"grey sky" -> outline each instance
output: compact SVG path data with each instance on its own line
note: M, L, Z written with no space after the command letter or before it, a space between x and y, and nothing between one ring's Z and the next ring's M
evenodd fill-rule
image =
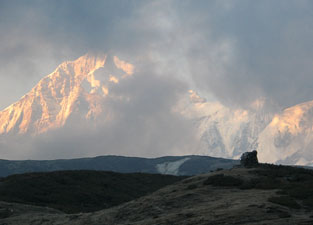
M150 137L158 137L165 142L160 143L146 142L136 152L147 156L154 151L169 149L176 145L182 148L178 151L184 152L183 144L190 142L182 141L182 137L192 137L187 128L189 123L170 113L170 105L174 104L177 96L192 88L207 96L214 98L229 106L238 107L245 107L256 99L265 98L282 108L313 99L313 0L264 0L260 1L242 0L160 0L156 1L136 0L111 0L101 1L69 0L65 1L17 0L0 0L0 108L2 109L17 100L32 88L41 78L50 73L63 61L76 59L87 52L99 51L116 55L142 69L141 73L135 83L129 83L116 91L135 96L135 105L121 104L117 102L105 102L117 113L121 113L121 117L110 131L104 127L101 132L106 133L107 148L119 150L121 154L127 154L130 143L138 143L142 136L148 135L144 140L155 140ZM71 138L77 139L80 133L63 131L74 134L63 139L61 134L50 134L45 139L33 140L29 148L35 155L44 146L62 151L61 156L67 157L75 155L72 150L68 156L62 146L70 146ZM103 136L91 135L91 139L98 143L94 148L101 153ZM155 130L150 130L148 124L136 120L138 113L147 121L153 123L159 121ZM53 158L59 155L54 151L44 151L43 156ZM124 142L114 138L120 133ZM136 138L133 131L124 128L135 127ZM101 131L89 131L95 135ZM76 147L84 145L80 141ZM157 155L167 154L158 151ZM146 155L147 148L152 151ZM77 151L84 151L82 146ZM59 140L56 147L55 139ZM55 152L49 156L48 152ZM165 128L169 133L163 132Z
M0 0L0 107L4 108L31 89L43 76L53 71L58 64L65 60L71 60L91 50L117 53L139 63L145 63L143 59L148 58L160 64L158 70L165 70L173 75L182 77L201 90L212 95L227 104L243 106L261 96L271 99L283 107L312 99L313 93L312 65L313 57L313 1L299 0L295 1L285 0L269 1L228 0L214 1L144 1L140 0L128 1L84 1L80 0L58 1L30 1Z

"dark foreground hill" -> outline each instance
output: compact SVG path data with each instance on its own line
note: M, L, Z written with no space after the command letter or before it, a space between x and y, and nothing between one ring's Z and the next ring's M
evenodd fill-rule
M184 175L188 176L205 173L216 170L218 168L222 168L226 169L230 168L240 163L236 160L210 157L208 156L200 156L190 155L188 156L172 156L156 158L122 157L124 156L102 156L91 158L70 159L56 160L22 160L18 161L14 160L0 160L0 177L4 177L8 175L31 172L41 172L67 170L92 170L111 171L123 173L133 173L137 172L146 173L155 173L177 175Z
M0 179L0 201L15 202L34 205L51 207L67 213L89 212L107 208L129 201L155 191L165 186L181 180L186 177L180 177L168 175L131 173L132 174L122 174L113 172L95 171L56 171L58 172L38 173L34 173L14 175Z
M263 165L252 169L237 168L191 177L165 187L151 194L111 208L91 213L66 214L50 209L17 204L0 203L6 218L0 219L0 224L13 225L36 224L47 225L84 225L88 224L99 225L171 225L175 224L184 225L236 225L240 224L251 225L285 225L289 224L304 225L313 225L313 171L298 168L279 166Z

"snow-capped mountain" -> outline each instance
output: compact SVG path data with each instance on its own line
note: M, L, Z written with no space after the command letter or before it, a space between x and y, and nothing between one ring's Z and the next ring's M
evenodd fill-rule
M313 101L309 101L286 109L281 113L275 115L269 125L263 130L258 139L260 152L259 158L263 161L297 165L313 165Z
M216 101L213 102L207 101L199 96L194 91L190 90L190 104L181 104L181 112L191 119L193 119L198 132L199 145L196 149L196 154L206 155L207 154L214 156L230 158L239 158L243 152L258 148L258 137L259 135L271 121L272 115L271 111L267 110L266 109L264 100L259 100L254 102L249 109L235 109L229 108ZM187 106L185 109L182 105Z
M200 97L195 91L191 90L173 106L173 111L180 114L186 119L193 122L193 128L196 132L196 143L187 154L196 154L238 159L242 153L254 149L258 149L260 162L268 162L307 165L313 165L313 153L312 149L313 139L313 101L300 104L281 111L267 108L268 104L264 99L257 100L245 109L235 109L226 106L217 101L209 101ZM104 55L93 55L87 54L74 61L64 62L52 73L45 77L28 93L15 103L0 112L0 136L4 141L6 135L30 135L37 136L51 130L56 130L67 125L72 120L89 122L93 121L105 123L115 117L115 113L110 114L110 105L105 103L109 99L116 99L126 102L130 99L126 96L119 96L112 90L123 82L136 76L134 65L120 59L116 56Z
M190 90L190 101L194 104L189 104L182 112L194 120L198 131L199 145L195 153L230 158L239 158L243 152L257 149L259 153L259 158L261 162L277 163L296 165L313 165L313 101L305 102L286 109L281 112L277 109L275 114L272 109L267 111L265 99L256 101L247 110L239 109L235 110L227 107L217 102L209 102L199 96L194 92Z
M38 84L28 93L15 103L0 112L0 134L37 134L64 126L69 119L74 116L83 117L87 119L93 119L103 112L103 106L101 102L105 96L109 95L109 90L110 86L117 84L121 79L125 79L133 74L134 66L121 60L115 56L110 58L105 55L99 55L95 56L87 54L74 61L62 63L54 72L40 80Z

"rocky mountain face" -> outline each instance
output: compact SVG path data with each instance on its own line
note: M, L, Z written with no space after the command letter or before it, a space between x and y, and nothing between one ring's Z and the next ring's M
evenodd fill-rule
M291 107L281 111L272 106L268 107L266 101L262 99L256 101L245 109L236 109L230 108L216 101L208 101L200 96L195 92L190 90L188 97L180 102L178 110L186 117L194 121L194 124L197 129L197 135L199 143L195 150L194 154L208 155L212 156L238 159L242 153L256 149L260 152L258 155L261 162L277 163L295 165L302 165L313 166L313 160L312 142L313 138L313 101L305 102Z
M282 111L267 110L265 101L261 100L256 101L249 109L231 109L217 102L209 102L199 97L192 91L190 97L194 104L189 105L189 109L185 113L191 118L195 119L195 123L198 128L199 146L197 149L197 154L208 154L214 156L232 158L239 158L243 152L257 149L259 153L258 156L261 162L277 163L282 164L313 166L313 160L312 142L313 138L313 101L306 102L293 106Z
M256 101L249 110L237 109L236 110L227 107L218 102L209 102L199 96L194 92L190 90L190 98L191 104L184 104L188 107L182 108L181 112L189 118L194 120L198 132L199 144L196 150L196 154L209 154L213 156L232 158L239 158L243 152L258 148L258 139L259 135L271 121L273 114L264 107L264 101Z
M87 54L74 61L62 63L54 72L40 80L38 84L28 93L17 102L0 112L0 134L39 134L49 130L61 127L72 117L77 116L90 120L94 119L102 113L104 109L101 103L104 97L108 95L110 86L119 83L119 79L124 79L133 74L134 67L115 56L109 59L106 55L101 55L95 56Z
M194 148L190 150L190 154L197 154L238 159L242 153L254 149L258 149L260 161L265 162L282 163L304 165L313 165L313 157L311 145L313 138L313 109L313 102L308 102L297 105L284 110L268 110L266 99L257 100L245 109L235 109L226 106L217 101L209 101L201 97L194 91L190 90L172 109L193 122L196 133L197 142ZM117 56L103 55L93 55L87 54L74 61L62 63L54 72L44 78L28 93L15 103L0 112L0 136L13 135L39 135L51 130L55 130L65 126L72 121L84 121L90 124L96 124L100 121L106 123L114 115L110 114L110 109L104 102L110 98L122 99L127 102L127 96L117 96L110 92L111 88L120 85L124 80L136 75L134 65L121 60Z
M275 115L268 126L260 134L258 139L260 152L260 159L264 161L297 165L313 165L313 150L312 146L313 134L313 101L309 101L286 109L282 112Z

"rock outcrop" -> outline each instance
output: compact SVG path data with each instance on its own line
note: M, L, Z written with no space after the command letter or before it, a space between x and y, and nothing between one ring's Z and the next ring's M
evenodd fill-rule
M258 165L259 163L258 164L257 152L258 151L254 150L251 152L247 152L243 153L240 160L240 164L244 167L248 168L250 167L254 167Z

